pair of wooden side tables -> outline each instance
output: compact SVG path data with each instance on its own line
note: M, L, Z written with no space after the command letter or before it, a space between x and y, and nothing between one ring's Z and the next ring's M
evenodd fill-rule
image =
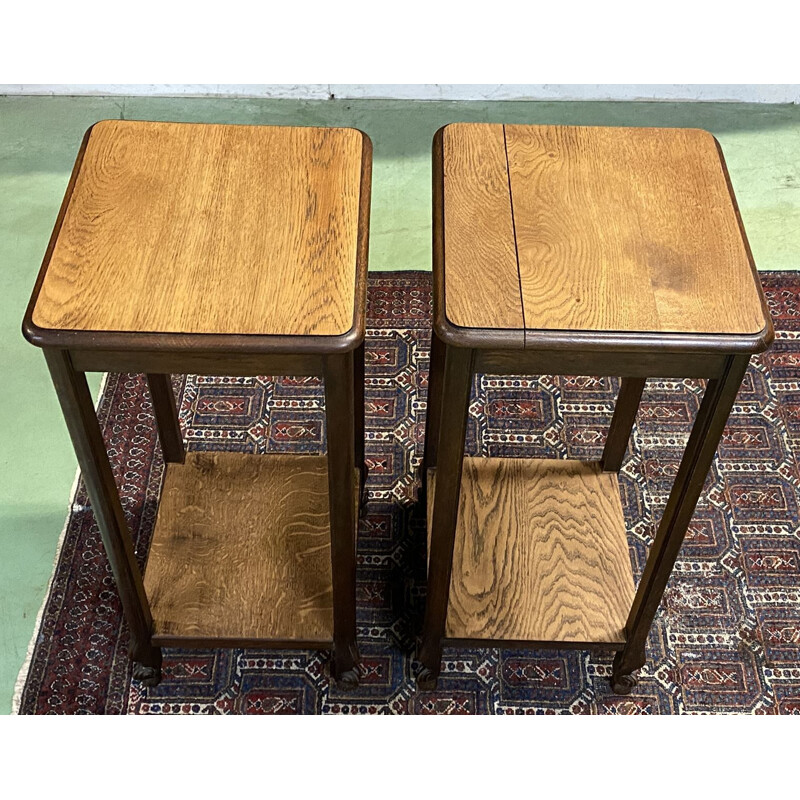
M134 677L154 686L160 679L161 647L332 647L332 676L347 687L359 682L355 616L356 530L364 483L364 350L371 159L370 140L357 130L104 121L86 133L23 325L24 335L45 352L130 627ZM428 596L420 649L419 688L435 687L444 645L466 643L616 649L612 685L617 692L631 691L648 633L750 357L772 340L772 328L720 151L713 137L699 130L452 124L439 131L434 140L434 323L423 478L429 521ZM463 457L472 376L477 373L621 375L622 387L601 463ZM215 375L289 374L322 376L325 384L327 457L184 451L169 375L186 372ZM707 377L706 392L639 587L635 589L617 480L646 377ZM84 375L86 371L146 372L167 470L145 574L141 575Z

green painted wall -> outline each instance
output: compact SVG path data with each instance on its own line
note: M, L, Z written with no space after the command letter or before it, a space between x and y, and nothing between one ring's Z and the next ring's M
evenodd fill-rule
M430 142L437 127L452 121L490 121L612 125L704 127L717 135L723 147L755 258L760 269L797 269L800 265L800 106L711 104L567 102L462 102L245 100L225 99L0 97L0 373L4 384L0 397L0 712L9 712L13 688L47 584L75 470L75 461L40 352L23 341L19 326L84 130L98 119L113 118L270 124L348 125L368 132L374 144L373 194L370 266L375 269L430 269ZM100 376L91 376L96 389Z

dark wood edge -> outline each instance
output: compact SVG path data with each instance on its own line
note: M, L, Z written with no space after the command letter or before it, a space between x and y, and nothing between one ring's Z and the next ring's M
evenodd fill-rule
M248 648L279 649L324 649L329 650L333 648L333 640L277 640L240 637L224 637L180 636L165 634L153 634L151 638L151 645L158 647L176 647L189 649L214 648Z
M511 640L490 638L484 639L443 637L442 642L443 647L472 648L481 648L485 647L517 649L559 649L594 650L622 650L626 642L583 642L561 641L517 640Z
M366 336L366 302L371 195L372 142L364 132L354 128L362 137L362 152L354 299L353 324L347 332L336 336L302 335L145 333L118 331L90 331L41 328L32 321L33 312L74 188L91 134L98 121L85 133L22 325L23 336L34 346L88 351L109 350L140 351L169 351L177 354L201 351L208 353L272 354L289 353L323 354L349 352L359 347Z
M623 351L611 352L590 352L542 349L538 350L477 350L475 368L476 373L494 375L604 375L628 378L712 378L721 376L725 369L728 357L725 353L703 354L636 352Z
M443 139L446 124L436 132L433 142L433 267L434 331L448 346L495 350L542 349L585 352L608 352L698 354L752 354L764 351L775 338L772 322L746 235L719 144L715 139L732 202L761 301L767 325L762 331L755 334L728 334L583 331L527 329L521 330L465 328L453 324L446 315L445 284Z
M158 372L168 374L223 375L230 376L274 375L308 376L323 377L323 356L319 354L288 353L252 354L194 351L182 353L159 350L144 351L138 350L69 350L75 369L82 372Z
M551 349L556 348L586 352L618 352L625 351L641 353L705 354L714 355L752 354L764 351L772 341L764 332L752 335L736 335L689 333L605 332L578 331L548 331L527 329L526 334L526 349Z
M352 328L345 336L350 337L350 345L332 352L343 352L357 349L364 341L366 334L367 285L370 232L373 145L368 135L359 129L354 129L362 136L362 155L359 210L357 236L356 273L356 282L354 294L354 316Z

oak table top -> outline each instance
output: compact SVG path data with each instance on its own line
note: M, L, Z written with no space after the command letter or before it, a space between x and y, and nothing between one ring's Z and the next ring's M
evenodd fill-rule
M524 347L548 332L670 335L718 335L748 338L754 351L763 348L771 337L771 325L719 146L712 135L701 130L456 123L441 129L434 153L441 185L433 189L441 204L434 222L444 298L444 322L453 331L472 329L506 333L506 340Z
M356 129L170 123L110 120L96 123L86 135L26 320L26 332L34 343L49 344L48 334L65 332L199 335L348 337L359 324L366 267L366 244L369 207L370 140Z

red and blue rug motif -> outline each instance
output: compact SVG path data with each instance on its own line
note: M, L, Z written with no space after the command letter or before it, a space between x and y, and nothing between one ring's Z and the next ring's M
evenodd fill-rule
M800 461L800 274L761 274L778 333L772 350L753 359L648 643L647 662L634 695L614 696L608 684L612 653L483 649L447 650L437 691L416 692L414 649L425 593L425 526L415 499L424 428L430 321L430 274L409 272L369 276L366 403L369 502L358 541L358 637L363 660L362 686L347 692L330 683L327 654L313 651L164 650L164 681L151 689L131 681L125 628L115 587L83 486L75 498L20 699L20 713L499 713L800 713L800 534L797 515ZM618 387L617 379L584 377L476 377L467 444L471 454L596 459L601 454ZM188 376L176 379L184 438L191 449L321 453L326 434L321 385L318 379L283 377L224 378ZM635 574L640 573L701 398L702 381L649 380L620 480ZM111 375L106 383L99 414L137 553L143 564L153 525L163 469L144 379L138 375Z

